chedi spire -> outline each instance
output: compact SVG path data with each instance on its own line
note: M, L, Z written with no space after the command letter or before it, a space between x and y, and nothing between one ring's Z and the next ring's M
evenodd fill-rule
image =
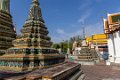
M35 20L40 21L44 23L42 16L41 9L39 6L39 1L37 0L32 0L32 3L30 8L29 13L27 20L27 21L30 20Z
M6 12L10 12L10 0L0 0L0 10L2 10ZM34 0L32 1L36 1L38 0Z
M32 0L33 3L39 3L38 0Z

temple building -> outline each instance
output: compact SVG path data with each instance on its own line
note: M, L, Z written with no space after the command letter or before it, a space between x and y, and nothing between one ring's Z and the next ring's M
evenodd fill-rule
M103 34L95 34L91 36L86 37L86 42L88 46L90 49L93 48L96 50L101 60L106 59L108 59L108 47L107 42L108 36L107 35L102 33Z
M12 17L10 13L10 9L9 4L10 6L9 2L10 4L10 0L0 0L0 54L4 54L5 50L13 46L12 43L13 39L14 40L16 36L15 26L14 26L12 21Z
M104 24L104 33L108 35L108 46L109 56L109 60L108 61L110 65L120 65L120 13L115 13L113 14L108 14L107 16L108 18L103 20Z
M7 50L5 55L1 56L0 57L0 69L3 70L23 71L27 71L37 69L44 67L50 66L51 65L58 64L65 61L65 55L63 54L59 54L57 50L55 49L50 48L52 44L51 39L48 35L49 32L48 31L44 21L42 17L41 8L40 9L38 0L32 0L32 3L30 8L28 17L25 22L22 29L21 30L21 34L17 36L15 40L13 42L14 47L12 47ZM13 32L13 29L12 22L2 22L2 24L6 25L5 27L7 28L4 29L8 29L8 31L9 35L7 34L4 35L16 36ZM1 12L6 13L2 15L4 15L6 14L7 19L11 20L10 15L6 12L1 10ZM12 26L10 28L12 30L9 30L9 27L8 28L7 25L10 26L8 25ZM12 38L9 38L8 41L10 40L11 42ZM3 1L7 1L5 0L0 0ZM7 8L3 8L1 9L5 9ZM7 39L6 36L5 39ZM7 5L6 3L5 5ZM8 10L9 10L8 8L7 12ZM3 36L2 38L4 38Z

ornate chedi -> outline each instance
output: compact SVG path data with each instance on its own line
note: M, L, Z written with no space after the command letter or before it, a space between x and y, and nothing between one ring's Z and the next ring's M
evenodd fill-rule
M63 54L59 54L57 50L56 49L52 49L50 48L52 43L50 40L50 37L48 35L49 32L48 32L43 19L42 16L41 9L40 9L38 0L32 0L32 4L30 8L28 17L21 31L21 35L19 35L16 37L18 38L13 41L14 47L11 48L7 50L6 54L0 57L0 69L20 71L23 71L36 69L47 66L60 63L64 61L65 57Z
M87 45L85 40L83 40L83 41L79 43L80 47L76 47L76 54L75 54L72 56L71 57L75 63L79 63L83 65L94 65L97 60L98 62L99 57L98 59L98 55L95 49L89 49ZM78 43L75 44L78 45Z
M90 53L90 49L86 47L85 47L81 49L80 53L81 53L78 57L79 61L84 62L89 62L93 61L92 54Z
M12 43L12 42L15 38L16 37L16 33L14 29L14 26L12 20L12 16L10 14L10 9L9 4L10 6L10 1L8 0L0 0L0 54L3 54L5 50L13 46Z
M87 45L85 40L83 40L82 45L80 52L80 54L78 56L78 61L83 65L94 65L95 63L98 59L98 55L95 49L89 49Z

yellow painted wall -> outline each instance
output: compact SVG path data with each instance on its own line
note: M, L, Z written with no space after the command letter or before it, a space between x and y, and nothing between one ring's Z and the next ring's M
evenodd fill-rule
M92 39L95 40L107 39L107 35L105 34L96 34L92 36Z
M89 42L96 43L107 44L107 40L108 36L105 34L96 34L89 37L86 37L86 42L89 43Z

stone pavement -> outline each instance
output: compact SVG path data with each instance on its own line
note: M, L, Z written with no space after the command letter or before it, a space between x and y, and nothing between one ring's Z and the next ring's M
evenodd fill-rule
M75 77L75 79L80 78L81 80L84 76L81 77L82 73L83 74L81 70L80 69L81 65L79 64L74 63L70 62L65 62L63 63L62 63L48 67L34 70L30 71L19 72L7 71L0 71L0 80L48 80L48 79L50 80L69 80L67 79L73 80ZM47 79L45 78L49 78Z
M98 64L91 66L93 65L82 65L82 69L84 74L85 74L86 77L85 80L120 80L120 70L116 70L111 67L113 66L106 66L104 62L102 62Z

